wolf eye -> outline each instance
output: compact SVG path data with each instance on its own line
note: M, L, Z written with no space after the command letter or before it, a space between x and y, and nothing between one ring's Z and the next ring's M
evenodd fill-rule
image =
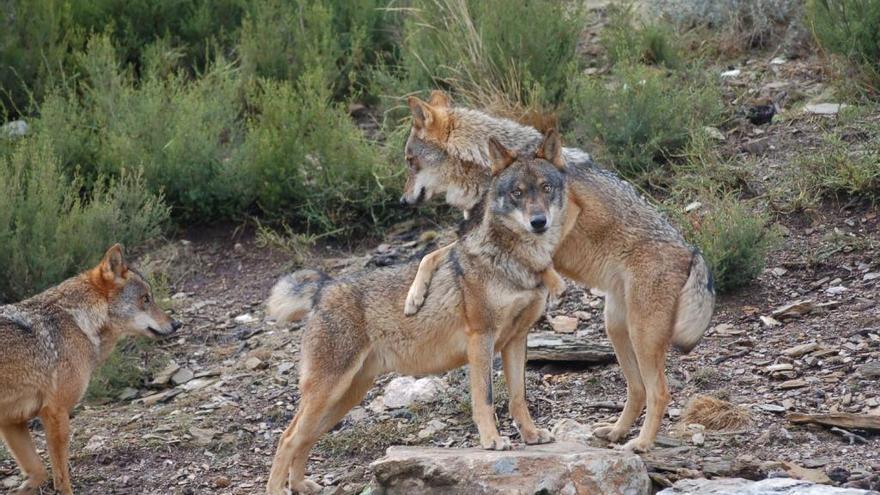
M551 193L553 189L553 186L547 183L546 182L543 186L543 191L546 193Z
M516 189L511 192L511 196L514 198L520 198L522 195L522 191L518 189Z

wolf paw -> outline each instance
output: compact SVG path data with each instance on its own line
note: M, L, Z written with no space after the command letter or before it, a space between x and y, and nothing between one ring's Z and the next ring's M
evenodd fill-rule
M320 493L322 489L321 485L318 484L310 480L303 480L299 482L291 485L293 493L304 495L312 495Z
M404 314L407 316L411 316L417 313L425 301L426 289L422 284L415 284L410 287L405 303Z
M606 425L595 428L593 431L593 436L615 443L625 436L626 432L615 430L614 425Z
M648 441L637 437L637 438L631 440L624 444L622 448L624 450L628 450L637 453L644 453L650 450L652 446L653 442Z
M523 438L526 444L530 445L551 443L555 439L548 429L538 428L540 429L536 429L534 433L530 435L523 435Z
M482 443L482 447L487 450L491 450L502 451L511 450L512 446L511 442L509 438L504 436L499 436L493 439Z

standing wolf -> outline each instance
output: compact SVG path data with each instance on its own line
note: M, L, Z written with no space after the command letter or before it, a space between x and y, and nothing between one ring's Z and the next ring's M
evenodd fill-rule
M65 495L72 494L68 465L69 414L85 391L92 373L111 351L120 337L127 334L143 335L152 337L169 335L181 325L166 315L153 301L150 286L140 275L126 266L120 246L116 245L109 249L98 266L24 301L0 307L0 434L26 477L25 482L13 493L20 494L37 493L47 474L27 427L28 420L39 416L43 423L53 474L55 490Z
M568 176L569 220L574 226L566 233L553 258L554 266L562 275L605 292L605 328L627 382L627 396L624 409L614 425L596 429L597 434L616 442L623 438L647 405L646 419L638 437L627 442L626 447L640 452L651 448L670 399L664 369L670 342L687 353L700 341L712 315L715 295L711 274L700 252L689 246L660 213L641 198L631 185L593 164L588 154L576 149L563 149ZM488 141L494 139L519 153L527 153L539 145L540 133L535 129L469 109L451 107L448 97L442 91L435 91L428 102L410 97L413 124L405 150L410 173L401 202L415 204L445 192L447 202L464 210L477 202L486 188L489 150ZM406 305L406 314L414 314L425 300L433 266L432 253L428 255L412 285Z
M509 439L500 436L495 424L491 371L494 352L500 352L510 398L509 409L526 444L551 442L549 431L535 427L525 400L524 370L527 333L543 312L552 274L551 258L560 240L567 202L559 135L551 131L532 158L520 159L493 141L489 144L492 179L482 205L477 207L460 241L443 256L436 268L432 296L415 317L404 317L403 308L407 287L419 268L416 263L361 273L334 281L314 270L303 270L282 278L274 287L268 303L269 314L283 322L310 316L303 336L300 375L300 404L296 415L280 439L267 487L268 494L281 495L288 475L290 488L301 493L316 493L321 487L303 477L311 446L361 400L378 375L389 372L419 375L442 372L468 363L473 415L483 448L499 450L510 449Z

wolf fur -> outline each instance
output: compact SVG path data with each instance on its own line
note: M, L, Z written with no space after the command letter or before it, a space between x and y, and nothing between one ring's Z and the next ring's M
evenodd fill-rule
M491 173L493 177L484 202L478 207L464 236L438 261L433 282L433 296L413 318L402 315L407 288L420 266L416 262L333 280L306 270L282 278L271 292L270 313L283 322L308 316L302 343L300 377L301 400L296 415L280 439L267 487L268 494L281 495L286 479L292 491L315 494L321 487L303 477L310 447L361 400L378 375L392 371L417 375L439 373L469 363L473 415L483 448L501 450L510 448L510 440L499 435L495 424L491 372L494 352L501 352L510 398L510 411L526 444L551 442L549 431L537 428L529 414L525 400L524 380L526 333L543 312L548 291L543 281L562 231L567 203L558 135L551 133L540 150L551 159L520 158L493 144Z
M44 427L53 474L55 490L65 495L72 494L68 465L69 414L86 390L92 373L113 349L118 339L124 335L164 336L172 333L181 326L156 306L148 283L124 262L120 246L116 245L108 250L101 262L94 268L24 301L0 307L0 434L25 476L25 482L13 492L20 495L37 493L47 474L27 427L27 421L40 416Z
M623 411L614 426L597 429L597 433L613 441L621 440L647 405L646 421L638 437L627 443L627 448L643 452L652 446L669 400L669 394L664 371L667 349L672 343L687 353L700 341L712 315L715 295L711 275L702 255L686 244L679 232L628 183L594 164L587 153L568 148L563 153L567 171L569 209L580 213L570 216L573 225L554 254L554 267L562 274L580 283L606 293L605 317L606 329L627 382L627 400ZM482 185L469 182L482 180L488 167L488 139L494 139L507 148L524 153L537 147L539 134L535 129L470 109L452 107L447 95L436 90L427 103L412 96L409 103L413 116L413 125L405 150L409 174L402 202L416 204L440 193L458 199L456 207L479 201ZM430 285L430 274L420 270L412 285L413 289ZM450 171L470 168L484 171L459 174Z

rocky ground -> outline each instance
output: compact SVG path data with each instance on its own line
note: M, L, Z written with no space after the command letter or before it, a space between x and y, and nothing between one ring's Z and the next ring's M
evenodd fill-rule
M864 430L792 424L785 414L843 412L880 416L880 211L869 203L827 203L810 214L780 214L775 218L783 234L782 246L770 256L766 269L752 286L719 299L712 325L702 343L689 355L671 354L667 368L673 399L656 452L646 457L658 486L685 477L740 476L756 478L784 474L834 484L880 489L880 435ZM83 403L73 418L72 471L76 493L125 494L261 493L278 436L292 416L298 401L296 378L301 326L280 327L265 319L263 303L274 280L292 266L290 253L261 244L250 230L229 228L189 232L141 257L141 264L169 275L171 307L185 327L174 339L160 343L151 351L169 356L172 366L145 378L144 386L106 404ZM383 377L358 407L314 449L307 471L331 493L360 493L371 480L366 466L391 445L476 446L476 430L471 420L465 370L455 370L428 384L422 398L409 406L398 407L384 389L393 377ZM786 94L781 115L770 125L755 126L744 120L718 132L718 147L744 167L746 179L757 195L779 186L796 151L821 146L820 134L838 125L839 117L803 110L803 103L829 103L826 84L814 61L761 56L719 69L719 81L732 104L747 107L752 99ZM588 425L613 420L626 392L617 364L590 366L558 364L536 364L528 368L528 398L537 423L548 427L565 418ZM338 273L411 260L453 238L451 229L424 222L411 222L392 228L384 239L348 250L323 248L314 250L307 264ZM603 342L602 298L571 285L559 306L549 311L548 317L574 325L555 325L586 341ZM700 394L718 397L747 410L749 423L731 430L709 432L679 421L688 400ZM5 451L0 451L0 487L17 486L17 470ZM517 438L500 392L497 412L503 433ZM555 331L544 318L538 330ZM41 430L35 425L39 445L44 446ZM877 138L855 134L853 141ZM876 123L880 114L863 117Z

